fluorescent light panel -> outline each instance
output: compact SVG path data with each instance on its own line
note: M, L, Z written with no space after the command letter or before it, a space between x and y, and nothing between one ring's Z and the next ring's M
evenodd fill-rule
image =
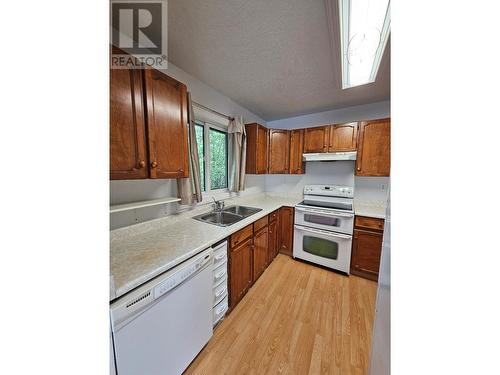
M365 84L374 82L378 71L383 52L385 48L390 31L390 0L339 0L340 27L341 37L342 71L342 88L344 89Z

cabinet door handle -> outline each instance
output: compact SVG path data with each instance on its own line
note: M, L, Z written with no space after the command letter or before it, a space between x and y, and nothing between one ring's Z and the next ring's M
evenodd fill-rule
M142 159L139 163L139 167L142 168L144 168L146 166L146 162L143 160Z
M154 168L156 168L158 164L156 163L158 162L154 161L151 163L151 167Z

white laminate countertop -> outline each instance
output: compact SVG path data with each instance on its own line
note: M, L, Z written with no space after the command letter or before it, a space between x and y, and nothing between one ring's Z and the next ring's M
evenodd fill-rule
M386 213L386 206L384 203L367 201L357 201L355 198L354 203L354 211L355 215L361 216L365 216L374 218L385 219Z
M233 198L226 200L226 206L235 204L261 208L261 211L243 220L227 227L221 227L195 220L191 217L211 211L210 205L187 212L111 231L110 256L110 300L116 299L135 288L177 265L246 226L283 206L294 206L303 200L302 196L279 196L267 194L258 194L253 196Z

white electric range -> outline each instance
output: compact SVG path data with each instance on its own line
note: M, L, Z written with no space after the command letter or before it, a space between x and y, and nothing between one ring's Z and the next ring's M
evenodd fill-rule
M293 254L294 258L298 258L349 274L354 220L353 195L353 187L333 185L305 185L304 190L304 201L295 207L294 246Z

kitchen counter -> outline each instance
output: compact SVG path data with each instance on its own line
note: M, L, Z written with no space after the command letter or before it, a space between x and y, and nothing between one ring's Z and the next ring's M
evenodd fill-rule
M354 201L354 211L355 215L359 216L363 216L382 219L385 219L386 213L386 205L382 203L378 202L360 201L356 201L356 198Z
M194 220L194 216L211 211L211 206L203 206L190 211L111 231L110 256L110 300L113 300L179 264L237 231L283 206L294 206L302 201L302 196L280 196L268 194L259 194L250 196L225 199L226 206L237 204L252 207L261 208L261 211L227 227L222 227Z

